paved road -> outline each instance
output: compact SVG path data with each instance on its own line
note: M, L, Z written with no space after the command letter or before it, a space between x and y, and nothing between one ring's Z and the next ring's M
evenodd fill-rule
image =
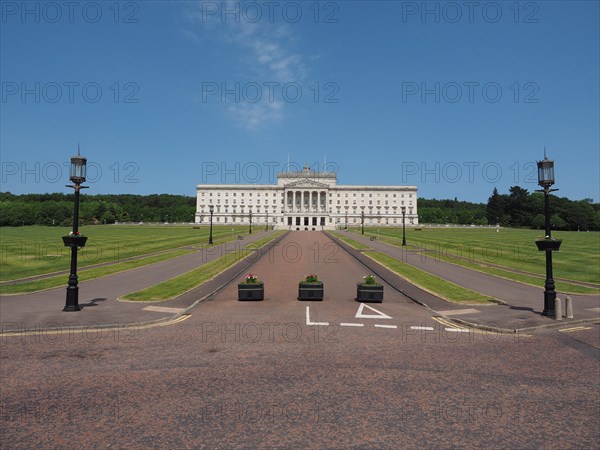
M234 283L195 307L186 319L173 325L146 329L113 330L101 333L66 333L2 338L0 350L1 401L0 442L1 448L87 448L104 447L201 448L456 448L596 448L600 438L598 356L600 328L596 325L568 332L546 330L528 337L475 332L449 332L424 309L387 286L384 303L371 305L356 318L360 305L353 300L355 280L365 274L365 267L332 244L323 233L292 232L250 269L266 281L266 299L262 302L236 302ZM297 280L313 270L325 281L325 302L303 302L295 300ZM302 252L300 259L293 257L293 248ZM344 323L364 323L362 327L340 325ZM375 324L394 325L398 328L374 327Z

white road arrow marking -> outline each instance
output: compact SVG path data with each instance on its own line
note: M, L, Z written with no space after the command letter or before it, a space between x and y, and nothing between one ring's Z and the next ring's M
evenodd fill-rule
M364 303L361 303L355 316L355 318L359 318L380 319L391 319L393 318L384 313ZM377 313L378 314L363 314L363 311L365 307Z

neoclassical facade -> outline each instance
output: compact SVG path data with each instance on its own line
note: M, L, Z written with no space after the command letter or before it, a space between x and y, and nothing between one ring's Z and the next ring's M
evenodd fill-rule
M402 226L402 207L405 208L406 225L418 225L417 202L417 186L375 186L337 185L336 174L331 172L316 172L306 165L302 171L284 172L277 174L277 185L209 184L197 185L197 205L195 221L198 224L209 224L210 218L209 206L213 204L213 225L248 225L251 221L254 226L268 226L275 229L306 230L331 229L358 226L364 221L365 226Z

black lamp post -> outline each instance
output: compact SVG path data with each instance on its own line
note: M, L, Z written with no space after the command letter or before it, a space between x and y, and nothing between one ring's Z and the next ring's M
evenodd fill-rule
M402 246L406 246L406 242L405 225L405 221L406 207L404 206L401 207L402 217L403 233Z
M539 251L546 251L546 275L544 297L544 307L542 315L551 317L555 317L555 301L556 297L555 284L553 277L552 256L552 251L558 251L562 240L556 240L551 238L551 231L549 197L550 192L559 190L549 188L555 183L554 174L554 161L548 159L544 153L544 160L537 162L538 172L538 184L543 188L537 192L544 192L545 201L544 205L545 221L545 238L535 241Z
M266 216L265 231L268 231L268 208L266 211Z
M213 226L213 219L214 207L213 205L209 205L210 218L209 239L209 245L212 245L213 243L213 232L212 234Z
M361 234L364 235L364 211L365 210L361 211Z
M70 174L70 179L74 185L65 185L74 189L74 215L72 232L67 236L63 236L64 245L71 248L71 257L70 272L66 295L66 303L63 311L69 312L74 311L81 311L78 302L78 289L77 262L77 254L79 247L84 247L88 237L81 236L78 229L79 219L79 211L80 189L88 187L80 185L86 180L86 170L87 158L80 156L79 147L77 156L71 157Z
M345 215L345 229L348 230L348 212L346 208Z
M253 210L249 209L249 234L252 234L252 211Z

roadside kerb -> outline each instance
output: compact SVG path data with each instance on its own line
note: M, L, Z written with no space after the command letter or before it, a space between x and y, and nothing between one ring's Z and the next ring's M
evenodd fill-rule
M466 327L477 329L484 331L488 331L505 334L513 334L534 332L543 329L549 329L564 328L568 326L588 324L600 324L600 318L580 319L568 322L562 321L557 321L557 323L553 323L534 326L535 327L515 328L514 329L488 326L470 322L461 319L444 316L438 313L440 317Z

